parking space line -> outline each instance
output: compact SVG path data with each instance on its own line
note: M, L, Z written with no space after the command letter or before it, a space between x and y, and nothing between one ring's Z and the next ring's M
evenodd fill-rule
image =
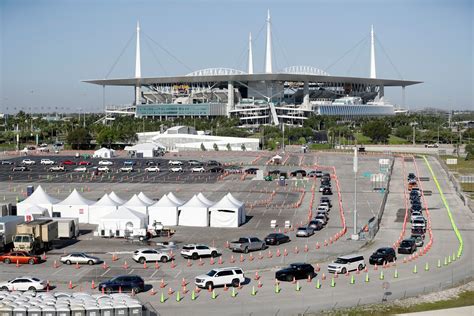
M61 268L57 270L53 273L51 274L54 275L55 275L65 269L63 268Z
M103 272L100 276L102 277L106 275L111 269L109 267L107 270Z
M182 271L180 269L179 271L175 276L174 278L176 278L180 275Z
M151 280L156 274L159 270L157 268L150 277Z
M131 274L135 269L131 269L127 274Z

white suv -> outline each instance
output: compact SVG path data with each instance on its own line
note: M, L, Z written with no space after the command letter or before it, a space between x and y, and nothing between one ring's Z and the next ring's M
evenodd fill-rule
M161 251L160 251L153 249L139 249L134 252L132 259L137 262L142 263L142 264L146 262L155 262L159 261L164 262L170 261L171 257L168 253Z
M35 165L36 163L36 161L29 159L23 159L22 164L27 165Z
M40 164L43 165L54 165L55 162L53 160L49 159L41 159Z
M195 260L201 257L206 256L216 257L218 256L218 252L216 248L215 248L200 244L187 244L189 245L184 245L181 251L181 255L185 258L191 258Z
M243 283L245 280L244 274L242 269L237 267L230 267L226 268L220 268L211 270L206 274L200 275L195 278L195 283L198 287L207 288L213 288L217 286L230 285L236 287Z
M180 161L176 160L171 160L167 163L171 166L180 166L184 164Z
M345 274L346 272L354 270L360 270L364 269L366 265L364 259L363 255L348 255L342 256L337 258L334 262L328 265L328 271L331 273Z

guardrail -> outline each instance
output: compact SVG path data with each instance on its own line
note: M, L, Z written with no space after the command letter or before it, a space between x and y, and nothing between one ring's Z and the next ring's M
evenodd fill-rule
M455 190L457 195L458 195L463 202L464 205L467 206L474 214L474 204L472 200L463 192L461 185L457 178L450 172L446 164L441 158L437 156L432 156L437 158L441 166L447 175Z

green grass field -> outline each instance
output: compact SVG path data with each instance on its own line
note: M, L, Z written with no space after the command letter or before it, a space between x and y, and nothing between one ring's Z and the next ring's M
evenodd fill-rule
M446 163L446 159L451 158L456 158L457 160L457 165L447 165L448 169L452 171L456 172L462 175L473 175L474 173L474 160L466 160L462 157L453 156L449 155L444 155L439 157L444 161L445 165Z

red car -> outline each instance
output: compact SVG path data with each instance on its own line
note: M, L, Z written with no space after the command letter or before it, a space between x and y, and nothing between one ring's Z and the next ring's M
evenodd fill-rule
M92 165L92 163L88 161L81 161L77 164L80 166L84 166L82 165L87 166Z
M77 164L73 161L69 160L66 160L61 163L63 165L73 165Z
M41 262L41 258L38 256L31 255L27 252L21 251L16 251L8 253L1 255L0 256L0 261L5 263L8 264L12 263L16 264L17 262L20 264L37 264Z

